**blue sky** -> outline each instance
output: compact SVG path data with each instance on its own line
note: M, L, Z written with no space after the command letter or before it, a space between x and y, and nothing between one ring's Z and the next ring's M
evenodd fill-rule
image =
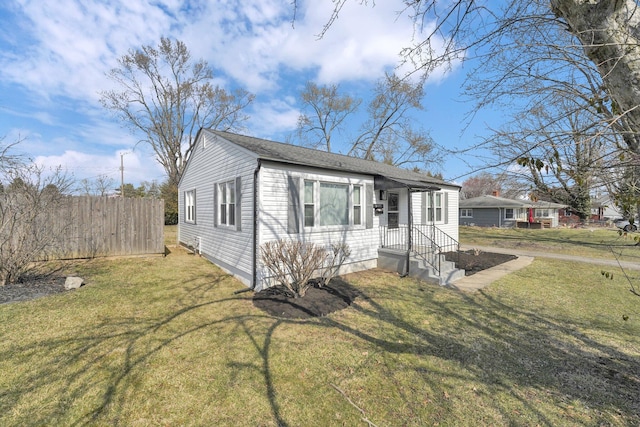
M247 113L251 116L245 134L282 141L294 130L301 109L296 97L308 79L320 84L338 84L351 94L367 99L373 83L399 64L401 48L410 44L415 31L408 16L396 14L404 7L400 0L379 1L373 6L361 6L359 0L348 3L326 36L318 41L317 36L332 12L333 2L301 0L293 28L291 0L134 0L5 0L0 6L0 135L8 142L24 139L17 149L47 167L60 166L79 179L107 175L119 182L120 153L124 153L125 182L163 181L164 173L151 154L138 140L99 104L100 92L114 87L105 75L129 49L157 44L162 36L183 40L195 58L204 58L213 67L218 85L230 89L240 86L255 94L256 100ZM459 66L449 73L436 73L425 86L424 110L413 117L421 126L429 130L436 143L451 148L473 145L479 136L487 133L487 123L498 127L501 116L498 112L483 114L462 134L465 114L472 106L462 101L460 91L465 69ZM447 156L439 169L447 179L459 182L483 164L481 156Z

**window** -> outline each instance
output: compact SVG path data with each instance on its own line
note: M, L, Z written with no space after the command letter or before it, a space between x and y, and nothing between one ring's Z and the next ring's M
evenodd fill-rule
M362 199L361 194L362 196L361 186L353 186L353 225L362 225Z
M432 194L432 196L427 197L427 215L428 221L434 221L434 217L436 222L441 222L443 218L442 215L442 193L437 192Z
M546 218L550 216L549 213L549 209L536 209L535 211L536 217Z
M460 210L460 217L467 218L472 218L473 216L473 210L471 209L467 209L463 208L461 209Z
M325 227L359 225L363 225L363 186L331 182L324 182L312 180L303 180L304 187L302 195L303 211L303 221L304 227Z
M505 219L514 219L514 209L512 208L505 208Z
M349 209L348 205L349 197L349 185L345 184L324 183L320 183L320 201L319 216L321 226L345 225L349 225Z
M235 226L235 222L236 196L235 181L230 181L219 184L218 190L219 198L219 217L221 225Z
M189 190L184 193L185 215L185 222L194 223L196 218L195 213L196 213L195 209L196 203L195 194L195 190Z
M388 212L387 216L388 220L388 228L392 229L393 228L399 228L399 193L388 193Z
M315 222L315 207L314 186L314 182L305 180L304 183L304 227L313 227Z

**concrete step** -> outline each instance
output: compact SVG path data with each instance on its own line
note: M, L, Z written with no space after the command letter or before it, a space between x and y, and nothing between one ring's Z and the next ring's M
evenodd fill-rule
M414 256L410 258L410 262L409 275L424 281L441 285L448 285L465 276L465 271L456 268L454 262L445 260L444 255L440 255L440 272L438 273L435 268L430 265L423 259ZM437 261L437 257L434 261L434 265Z
M465 271L455 268L455 262L446 261L444 255L431 255L429 258L434 264L440 256L441 270L439 275L423 258L419 258L412 254L409 260L409 275L424 281L441 285L448 285L465 276ZM387 270L396 271L400 274L404 274L406 267L406 252L387 249L379 249L377 266Z

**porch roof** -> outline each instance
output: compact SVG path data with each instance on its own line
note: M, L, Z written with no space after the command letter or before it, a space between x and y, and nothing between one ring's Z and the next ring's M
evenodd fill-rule
M441 190L441 187L431 183L401 178L394 178L378 175L374 177L374 186L376 190L385 190L397 188L407 188L410 190L414 189L424 191L436 191Z

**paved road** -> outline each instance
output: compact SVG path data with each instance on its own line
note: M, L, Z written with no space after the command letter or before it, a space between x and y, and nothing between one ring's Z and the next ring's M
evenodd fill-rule
M626 269L640 270L640 262L617 261L613 259L592 258L588 257L569 255L557 253L542 252L508 248L490 247L471 245L461 245L462 250L478 249L482 251L515 255L522 256L548 258L579 262L583 262L597 265L610 266L616 267L621 266Z

